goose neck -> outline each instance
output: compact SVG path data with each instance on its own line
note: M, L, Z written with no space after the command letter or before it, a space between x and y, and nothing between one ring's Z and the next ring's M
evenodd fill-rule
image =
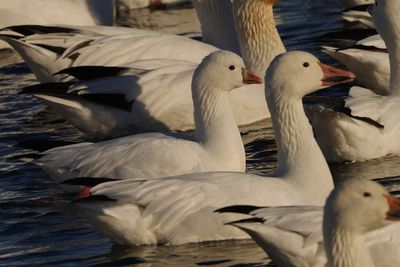
M334 219L324 218L324 244L329 267L373 267L375 266L365 245L364 236L360 234L340 225L335 225L336 221Z
M278 151L278 165L277 176L287 179L295 186L297 190L303 190L306 192L312 192L316 204L322 205L333 188L333 180L329 168L321 151L314 138L312 128L304 112L301 97L298 98L279 93L280 90L270 90L278 93L275 94L267 90L267 102L270 110Z
M254 71L259 75L264 75L267 68L275 56L284 52L285 52L285 48L277 30L273 15L273 3L276 1L270 0L233 0L233 14L237 35L239 41L242 57L247 67L248 67Z
M225 50L229 50L240 55L240 47L237 38L233 20L231 0L193 0L193 4L200 22L203 41Z
M225 166L227 170L245 172L245 152L240 133L229 104L227 92L224 92L215 88L204 88L203 86L202 90L193 90L194 113L195 121L195 138L213 158L217 162Z

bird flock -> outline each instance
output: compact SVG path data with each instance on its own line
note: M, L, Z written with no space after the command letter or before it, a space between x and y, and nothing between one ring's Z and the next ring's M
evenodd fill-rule
M116 244L129 246L152 245L179 245L187 243L251 238L264 250L277 266L381 267L400 266L400 223L400 200L386 192L380 184L360 178L348 179L335 185L327 162L360 162L400 153L400 0L341 0L344 10L342 15L348 26L344 31L328 33L324 36L327 42L322 51L339 61L350 70L344 70L325 64L308 52L286 50L276 27L273 10L276 0L192 0L201 25L202 40L142 29L88 25L51 25L53 21L25 24L8 22L0 32L0 39L6 42L21 56L40 82L23 88L19 93L33 95L81 132L88 141L55 147L19 156L20 160L28 161L39 166L54 179L61 188L72 196L68 201L56 199L57 204L73 210L76 215L85 219L98 231ZM242 128L255 124L273 126L278 154L276 173L270 177L246 173L246 156L241 135ZM303 99L317 91L357 80L338 105L322 104L303 106ZM170 2L148 1L124 1L124 5L145 6Z

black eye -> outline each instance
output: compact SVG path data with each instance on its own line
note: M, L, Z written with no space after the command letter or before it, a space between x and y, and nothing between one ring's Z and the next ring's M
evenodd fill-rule
M366 197L371 197L371 193L369 192L364 192L363 196Z
M231 70L235 70L235 66L234 65L230 65L229 68Z
M306 63L303 63L304 68L305 67L309 67L310 64L308 62L304 62Z

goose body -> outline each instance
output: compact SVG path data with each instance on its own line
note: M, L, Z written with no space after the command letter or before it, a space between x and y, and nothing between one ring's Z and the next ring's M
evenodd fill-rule
M295 203L322 204L333 186L332 178L328 167L313 137L312 130L304 113L301 99L304 95L330 84L326 79L330 76L345 76L352 78L352 74L329 67L321 63L313 56L307 53L294 51L277 56L271 64L265 76L266 97L270 110L278 148L278 170L275 177L265 177L243 173L221 172L198 173L155 180L128 180L102 183L81 193L81 199L73 203L73 207L98 230L116 243L127 245L156 244L178 244L193 242L239 238L245 238L244 234L233 227L223 227L222 220L231 218L231 215L219 215L211 211L224 206L241 203L252 205L263 203L267 205L289 205ZM83 185L89 180L81 179Z
M204 39L211 45L180 36L152 31L132 28L118 27L84 26L55 26L21 25L17 27L6 27L0 33L0 38L10 44L23 58L40 82L51 82L60 81L53 74L63 69L76 66L124 66L136 60L165 58L186 60L198 63L207 55L219 49L231 50L239 54L238 45L234 45L237 41L233 25L228 24L232 19L231 2L226 0L221 1L209 0L195 0L194 3L197 10L204 34ZM217 40L216 36L222 38Z
M197 64L188 61L166 60L144 60L130 65L134 68L123 68L122 75L79 82L75 84L40 84L24 88L22 92L32 94L41 99L49 106L71 123L78 129L85 134L86 138L97 140L112 138L138 132L161 131L187 131L195 129L194 109L190 87L191 81ZM236 123L240 126L245 126L262 120L270 116L264 101L258 97L264 97L263 86L258 84L243 86L229 93L229 100ZM153 68L154 63L162 67ZM149 66L152 70L146 70ZM59 90L60 86L64 90Z
M210 45L183 37L145 30L117 27L104 27L38 26L27 26L10 27L2 30L1 38L9 43L23 58L40 82L56 82L60 76L53 75L63 69L76 66L124 66L137 60L154 59L164 59L184 60L199 63L205 56L219 49Z
M288 206L263 208L247 206L237 206L222 208L220 212L230 212L250 215L247 219L227 223L237 227L250 235L264 250L278 266L291 266L295 267L306 266L314 267L377 266L387 267L400 265L400 260L398 256L400 241L400 224L390 224L385 214L396 211L400 208L400 203L399 199L389 196L382 187L367 180L355 179L347 182L335 189L328 199L325 208L314 206ZM372 193L372 198L377 201L373 204L362 195L366 192ZM344 203L353 199L352 204L345 208L340 206L340 202ZM380 219L379 223L370 221ZM377 215L366 216L368 214L375 214L377 211ZM396 215L392 220L399 220ZM364 211L361 215L358 209ZM344 212L349 214L341 216ZM356 196L357 192L361 196Z
M309 111L312 124L316 133L316 137L328 161L363 161L384 156L388 154L396 154L400 153L400 145L397 139L400 132L400 112L399 91L400 85L398 77L400 60L398 52L398 47L400 44L397 40L400 32L400 25L397 19L399 13L392 13L400 10L399 1L390 1L392 2L383 1L373 8L373 16L376 23L377 29L385 42L388 50L390 63L390 84L385 95L377 94L371 90L355 86L350 89L349 96L345 101L345 107L351 111L351 117L342 113L337 113L325 108L315 107ZM367 118L371 123L358 119L360 118Z
M261 79L245 69L242 59L236 54L226 51L217 51L206 57L196 69L193 77L192 88L196 126L195 136L176 134L149 133L124 137L98 143L83 143L70 146L64 146L43 152L43 156L36 162L60 183L69 178L78 177L105 177L117 179L146 178L156 178L193 172L212 171L245 171L245 154L240 134L230 108L228 100L228 92L246 83L261 83Z
M36 91L29 91L44 100L51 107L82 131L90 138L99 139L114 137L131 132L170 130L179 131L185 131L194 129L193 109L190 84L195 66L189 61L184 68L181 63L175 67L176 59L164 59L161 67L154 65L153 69L146 68L145 72L136 72L135 77L110 77L81 82L67 90L71 92L81 92L77 95L58 94L54 92L46 93L48 85L44 85L45 90L41 90L40 86L36 87ZM249 68L254 68L255 74L262 75L275 55L284 52L284 48L275 26L272 2L261 0L237 0L233 1L235 25L241 25L239 37L240 44L243 49L251 49L259 53L244 52L244 61ZM239 89L230 94L230 99L236 121L239 126L245 126L269 118L269 113L265 106L264 89L262 85L250 85ZM120 95L120 98L132 105L124 110L111 108L87 99L99 94L105 99L109 95ZM266 24L247 24L248 17L254 16L258 19L262 17L266 20ZM258 32L257 36L252 38L246 35L252 32ZM142 49L148 48L143 44Z

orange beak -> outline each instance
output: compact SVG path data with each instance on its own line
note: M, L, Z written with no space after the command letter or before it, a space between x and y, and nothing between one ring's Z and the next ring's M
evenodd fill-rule
M386 220L395 221L399 221L400 219L400 199L393 196L389 194L384 194L384 196L387 200L389 206L389 210L386 215Z
M322 80L322 86L331 86L342 83L351 82L355 77L355 76L352 72L339 69L322 63L319 63L320 66L323 72L324 76Z
M243 68L242 70L243 82L245 84L261 84L263 82L262 79L251 71L247 69Z

